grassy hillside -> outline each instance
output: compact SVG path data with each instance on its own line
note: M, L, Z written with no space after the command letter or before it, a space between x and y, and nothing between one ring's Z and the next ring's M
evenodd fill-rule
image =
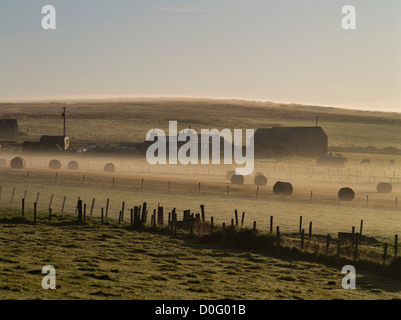
M399 137L399 129L401 125L401 114L397 113L372 112L313 106L305 106L293 104L287 105L268 102L258 102L235 100L189 99L148 99L131 100L71 101L67 103L67 133L72 137L72 141L77 143L89 139L97 142L144 141L147 131L153 128L168 129L168 120L177 120L180 129L190 126L196 130L203 128L252 128L267 127L276 125L291 126L315 126L315 117L319 117L319 123L329 136L329 145L353 145L383 147L391 146L401 149L401 141ZM2 103L0 107L0 116L18 118L21 130L28 135L22 139L38 139L41 134L62 134L61 103Z

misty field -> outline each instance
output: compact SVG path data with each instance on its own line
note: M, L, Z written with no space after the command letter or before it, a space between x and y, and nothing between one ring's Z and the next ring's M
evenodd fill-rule
M401 115L303 106L228 100L172 100L144 99L137 102L76 102L67 106L67 132L74 147L89 143L117 145L121 142L142 142L147 131L154 128L167 129L169 120L177 120L179 128L256 128L280 125L289 126L314 126L316 116L329 138L329 149L343 154L348 161L344 168L316 167L316 159L293 157L278 159L257 159L254 172L262 172L268 179L267 185L257 188L253 181L254 175L245 178L245 185L232 185L225 177L226 172L234 169L235 165L149 166L143 158L116 155L88 156L67 153L63 155L24 155L26 167L20 170L0 168L0 204L3 209L0 214L1 242L4 249L0 255L1 299L61 298L82 299L108 298L115 299L334 299L384 299L399 298L400 288L395 281L368 271L358 275L358 290L346 291L341 288L342 275L339 269L312 262L286 261L256 253L198 244L197 237L180 236L176 238L159 233L130 231L116 224L123 201L127 214L131 208L147 203L150 215L159 205L164 207L165 216L175 208L180 220L185 209L198 214L201 205L205 206L206 220L213 218L216 226L230 225L236 209L240 215L245 211L244 228L251 228L255 222L258 232L268 232L271 216L284 234L298 233L300 215L306 232L311 221L314 235L337 237L337 232L350 232L354 226L357 233L363 219L363 234L378 239L378 245L361 248L364 253L381 256L384 241L389 245L389 258L394 254L394 237L401 229L401 151L401 140L398 136ZM55 104L1 104L0 111L2 117L16 117L19 122L21 134L17 142L3 142L1 158L8 161L20 152L22 140L38 141L42 134L60 134L62 126L61 105ZM41 281L40 268L47 264L55 265L58 275L58 290L44 291L40 286ZM272 190L275 181L290 181L294 187L294 194L286 197L275 195ZM84 226L75 224L78 197L86 204L88 221ZM346 185L357 193L353 202L338 202L337 191ZM376 187L379 182L390 182L393 188L390 194L377 193ZM109 203L108 225L100 225L99 219L108 199ZM34 201L38 206L41 221L35 226L31 224ZM62 166L61 170L50 170L47 165L51 159L60 159ZM102 168L106 162L116 163L116 173L105 173ZM79 161L80 170L65 170L70 159ZM21 198L25 199L25 219L21 217ZM51 222L45 220L50 206L54 216ZM362 165L362 159L370 159L370 164Z

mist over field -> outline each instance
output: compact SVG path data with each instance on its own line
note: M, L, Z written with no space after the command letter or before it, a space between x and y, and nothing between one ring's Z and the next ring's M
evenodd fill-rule
M399 298L401 287L387 273L386 268L376 274L369 265L382 265L383 245L388 244L386 267L393 271L393 261L397 261L394 240L401 226L399 199L401 195L401 140L398 136L401 114L240 100L143 98L133 100L71 101L0 104L0 117L18 119L18 138L14 141L3 141L1 145L0 168L0 225L2 232L1 244L7 248L0 257L0 274L8 279L0 289L2 299L57 299L62 297L70 299L164 299L222 299L356 299ZM203 165L149 165L143 153L123 149L143 142L149 129L159 128L168 132L168 121L178 121L178 129L253 129L275 127L315 127L317 121L328 137L328 152L346 159L344 166L318 166L316 157L302 157L296 154L256 158L253 174L244 177L243 184L232 184L230 173L237 164ZM353 262L355 244L337 239L339 233L362 232L356 263L364 270L358 273L358 290L347 291L341 288L342 275L334 261L337 254L337 242L341 242L341 258L347 264ZM42 135L63 135L62 107L66 107L66 133L70 140L69 151L43 152L22 152L23 141L38 142ZM38 266L51 263L58 269L60 287L51 296L35 285ZM180 222L188 211L195 216L205 215L189 229L182 224L175 236L172 214L176 213ZM136 229L131 215L135 208L145 207L147 218L142 229ZM290 182L294 188L291 194L275 194L272 187L279 181ZM356 193L353 201L339 201L338 190L349 186ZM281 235L281 253L267 251L269 241L275 244L277 226ZM85 208L85 219L81 224L77 218L77 202L79 198ZM19 169L9 168L14 157L23 157L25 167ZM377 187L381 181L392 185L391 193L379 193ZM40 254L33 255L25 241L41 244ZM265 185L255 185L256 175L262 175L268 180ZM164 213L162 226L156 218L161 206ZM200 239L211 234L215 237L212 242L202 243ZM105 172L106 163L114 164L114 172ZM59 168L49 169L51 160L58 160ZM246 285L250 278L259 279L257 285ZM69 169L70 161L77 161L78 168ZM23 275L27 277L28 285L17 279ZM331 245L326 248L326 235L330 235ZM21 215L21 199L24 199L24 216ZM142 267L133 271L131 263ZM34 217L34 202L37 212Z

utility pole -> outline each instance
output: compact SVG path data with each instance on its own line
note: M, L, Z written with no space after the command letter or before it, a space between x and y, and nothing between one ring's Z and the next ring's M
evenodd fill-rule
M65 138L66 134L66 128L65 124L66 118L66 107L63 107L62 118L63 116L63 135Z

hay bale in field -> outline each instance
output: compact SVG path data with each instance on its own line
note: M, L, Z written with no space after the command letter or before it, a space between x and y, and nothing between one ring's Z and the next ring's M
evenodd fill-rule
M6 159L0 159L0 167L7 167L8 163Z
M244 182L244 177L241 175L233 175L231 178L231 183L233 184L242 185Z
M227 180L231 180L232 176L235 175L235 171L233 170L229 171L228 171L225 176Z
M260 186L264 186L266 185L268 180L267 179L264 175L257 175L256 177L255 175L254 181L255 185Z
M69 162L67 168L70 170L78 170L79 168L78 162L73 160Z
M277 182L276 182L273 188L273 192L276 194L278 194L291 195L293 191L293 187L291 183L279 181Z
M61 164L59 160L55 159L52 159L49 163L49 168L51 169L55 169L57 170L61 168Z
M392 191L392 185L389 183L384 182L380 182L379 184L378 182L377 188L377 192L380 193L391 193Z
M104 170L106 172L115 172L115 165L112 163L107 163L106 165L105 163Z
M21 169L25 167L25 160L23 158L19 157L14 157L10 162L10 167L14 169Z
M348 187L344 187L346 188L341 188L338 192L338 196L339 200L344 201L352 201L354 199L355 195L354 191L350 188Z

